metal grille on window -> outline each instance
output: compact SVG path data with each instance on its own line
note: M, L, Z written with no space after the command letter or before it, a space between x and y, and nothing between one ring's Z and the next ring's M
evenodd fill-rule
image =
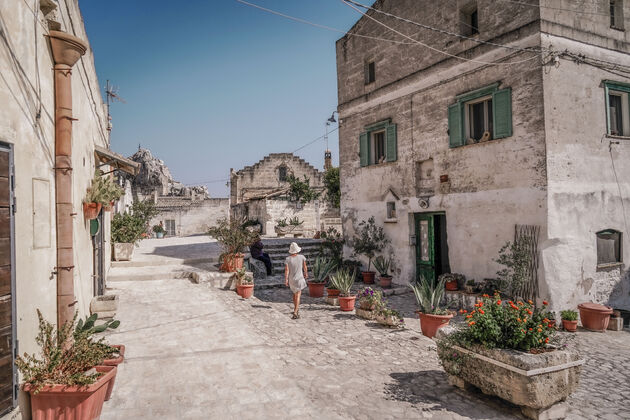
M176 236L176 229L175 220L170 219L166 219L168 220L165 220L165 229L167 233L168 236Z

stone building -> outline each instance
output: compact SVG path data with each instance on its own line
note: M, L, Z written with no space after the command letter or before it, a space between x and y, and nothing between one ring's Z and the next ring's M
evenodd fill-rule
M129 202L125 202L125 206L130 206L134 200L153 200L161 213L151 221L151 225L162 223L169 236L186 236L206 233L210 227L220 219L229 217L229 198L209 198L207 187L203 186L187 186L174 180L169 169L165 163L156 157L147 149L140 148L130 159L139 164L139 173L135 176L129 177L126 181L126 188L131 194L125 194L133 199Z
M435 276L445 272L461 273L477 281L494 276L499 267L493 260L504 243L524 236L536 240L531 251L531 284L540 298L550 299L555 310L574 307L580 302L590 300L630 310L630 280L625 262L630 261L630 247L627 241L630 215L630 58L628 2L596 0L582 6L570 1L541 1L516 5L486 0L455 0L447 7L436 1L380 0L336 43L340 124L341 211L345 234L351 239L358 223L373 215L385 227L395 259L398 282L409 282L420 274Z
M14 367L13 354L39 352L35 339L38 332L37 308L49 322L63 323L77 311L82 318L89 313L90 300L102 291L109 266L109 212L102 212L99 217L100 227L83 216L82 203L96 168L108 172L119 169L135 172L135 164L110 151L107 113L100 91L94 61L77 1L65 0L32 2L4 1L0 3L0 152L0 343L0 416L16 408L9 416L13 418L28 417L28 399L18 388L19 379Z
M331 208L323 197L318 200L304 204L291 202L287 200L287 193L289 189L288 177L292 176L302 180L306 177L311 187L317 192L324 193L323 173L304 160L290 153L271 153L255 164L236 171L231 168L230 177L230 193L231 215L235 217L245 218L259 221L262 226L262 233L266 236L276 236L274 228L279 220L297 217L303 222L302 226L305 236L311 236L328 227L336 227L340 230L340 223L338 209Z

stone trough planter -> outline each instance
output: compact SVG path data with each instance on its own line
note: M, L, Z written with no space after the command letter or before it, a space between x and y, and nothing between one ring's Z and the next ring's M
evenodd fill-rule
M113 243L113 251L112 256L114 261L131 261L133 256L135 244L133 243Z
M486 394L493 395L519 406L526 417L537 420L542 419L556 419L565 418L567 406L563 401L578 388L581 366L584 362L577 353L566 350L559 350L538 354L527 353L513 350L476 348L472 350L454 346L446 348L438 346L438 355L449 378L449 383L465 390L471 384ZM439 332L438 338L443 337L448 332Z
M282 227L276 226L275 227L274 229L278 237L283 237L288 235L292 235L294 237L299 237L304 235L304 229L300 226L286 226Z

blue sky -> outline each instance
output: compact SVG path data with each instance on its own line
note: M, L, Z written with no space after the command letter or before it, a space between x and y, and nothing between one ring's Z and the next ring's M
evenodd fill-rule
M188 184L228 179L230 167L237 169L256 162L270 152L290 152L324 134L325 122L337 105L335 42L341 34L298 23L243 5L233 0L137 1L121 0L95 1L83 0L80 4L91 45L95 53L96 66L101 87L110 79L127 103L115 103L110 110L113 117L112 149L124 155L133 155L139 144L150 149L170 167L175 179ZM252 3L339 29L348 30L358 18L358 13L336 0L251 0ZM320 141L296 153L320 169L323 165L324 142ZM224 181L207 184L213 197L227 196L227 187ZM338 160L338 138L335 132L328 137L336 166Z

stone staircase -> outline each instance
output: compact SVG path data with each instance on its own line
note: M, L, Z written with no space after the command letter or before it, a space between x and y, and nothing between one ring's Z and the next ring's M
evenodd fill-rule
M112 262L111 268L107 278L107 282L152 280L190 278L192 272L199 271L216 270L215 266L219 260L215 257L213 258L206 258L184 259L179 260L173 259L164 259L133 261L120 261Z
M289 254L288 253L289 246L291 242L296 242L302 249L301 253L306 257L309 270L319 252L321 240L313 239L285 238L287 239L263 239L264 247L264 252L268 253L272 260L275 275L284 273L284 261Z

